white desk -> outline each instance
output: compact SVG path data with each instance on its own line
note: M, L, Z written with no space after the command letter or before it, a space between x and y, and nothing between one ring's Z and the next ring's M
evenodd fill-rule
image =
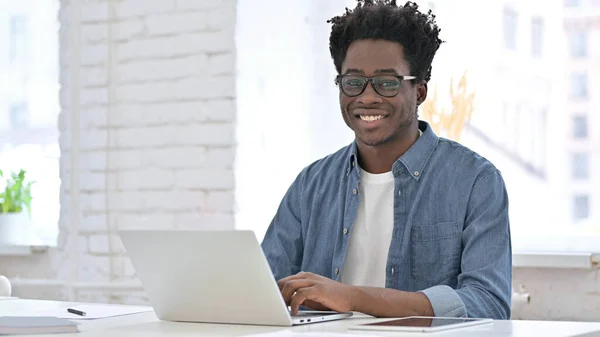
M600 323L565 322L527 321L497 321L492 324L478 327L429 334L407 333L369 332L347 330L347 325L377 321L376 319L358 314L353 318L334 322L318 323L290 328L258 326L226 325L211 324L164 322L157 319L153 312L143 313L96 320L81 320L80 333L51 335L48 337L73 336L79 336L83 337L94 336L130 337L141 336L147 337L160 336L170 337L175 336L239 336L288 330L296 332L317 332L348 333L358 335L401 336L421 336L470 337L479 336L502 337L530 337L534 336L553 337L570 337L583 334L587 337L595 336L600 337ZM82 303L77 303L16 299L0 301L0 317L18 313L34 312L54 308L64 308Z

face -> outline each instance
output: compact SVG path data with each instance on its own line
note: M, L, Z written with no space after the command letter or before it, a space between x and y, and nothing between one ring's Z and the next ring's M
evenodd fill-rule
M408 81L401 81L396 97L386 97L379 94L373 87L372 83L368 83L366 89L359 96L349 97L340 90L340 104L344 120L349 127L354 131L357 141L369 146L379 146L401 138L418 125L417 114L417 106L422 103L426 96L427 90L426 84L420 80ZM405 60L402 46L398 43L384 40L359 40L352 43L342 64L342 75L351 74L369 77L384 75L411 75L408 62Z

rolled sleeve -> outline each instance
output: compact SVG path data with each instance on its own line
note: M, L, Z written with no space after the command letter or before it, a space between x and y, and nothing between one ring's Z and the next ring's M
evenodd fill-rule
M467 317L467 310L464 303L456 291L450 287L445 285L439 285L421 291L429 300L433 309L434 315L437 317Z

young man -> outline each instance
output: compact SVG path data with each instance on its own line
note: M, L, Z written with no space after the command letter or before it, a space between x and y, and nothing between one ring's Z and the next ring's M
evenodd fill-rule
M418 107L426 98L432 60L442 41L433 14L420 12L414 2L398 7L395 1L359 0L357 7L331 20L330 50L338 75L336 81L340 89L340 107L344 121L355 133L355 142L337 152L311 164L300 173L285 195L264 239L262 246L285 299L295 314L301 305L312 309L361 312L379 317L426 316L483 317L506 319L510 317L512 266L507 194L501 174L490 162L458 143L437 137L426 122L418 120Z

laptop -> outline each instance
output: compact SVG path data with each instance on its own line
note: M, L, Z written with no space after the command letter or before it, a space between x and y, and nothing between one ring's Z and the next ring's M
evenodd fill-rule
M179 230L120 230L119 235L141 283L158 318L166 321L283 326L289 326L336 320L351 317L352 313L340 313L332 311L302 311L294 317L284 301L272 272L253 231L237 230L199 231Z

